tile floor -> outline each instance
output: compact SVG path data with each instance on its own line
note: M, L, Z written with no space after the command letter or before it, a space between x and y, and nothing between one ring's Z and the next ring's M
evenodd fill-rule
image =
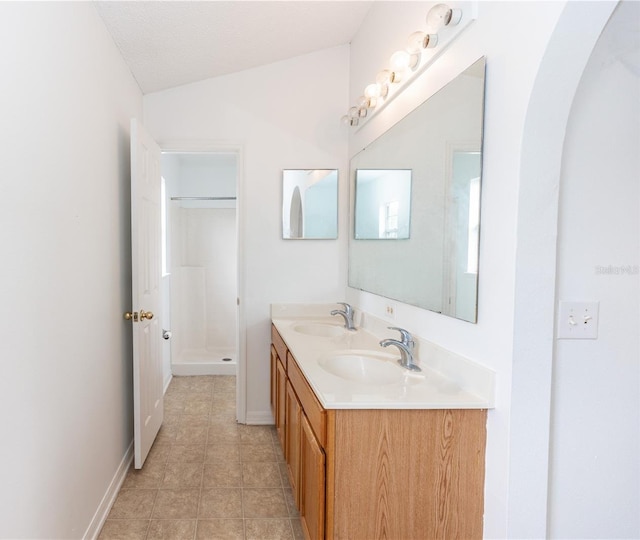
M244 540L301 539L303 535L287 474L283 454L273 426L252 426L237 424L235 420L235 376L197 376L193 377L174 377L165 395L165 416L163 425L142 470L130 470L99 536L100 540L128 539L133 540L176 539L197 540L240 539Z

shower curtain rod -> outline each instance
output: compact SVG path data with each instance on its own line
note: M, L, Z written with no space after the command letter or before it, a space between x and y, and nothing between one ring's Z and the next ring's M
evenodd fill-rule
M218 200L235 200L238 198L234 197L171 197L171 200L188 200L197 201Z

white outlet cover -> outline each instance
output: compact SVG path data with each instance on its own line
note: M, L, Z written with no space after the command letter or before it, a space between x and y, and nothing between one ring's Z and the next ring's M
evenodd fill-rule
M558 339L597 339L598 335L598 324L599 302L595 301L588 302L580 301L561 301L559 304L558 317L558 330L557 335Z

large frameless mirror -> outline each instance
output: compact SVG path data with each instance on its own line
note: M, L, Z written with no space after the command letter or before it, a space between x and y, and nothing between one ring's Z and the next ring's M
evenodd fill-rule
M477 300L482 152L482 138L484 99L485 59L481 58L471 66L355 156L351 162L351 199L354 203L349 244L349 286L467 321L477 322ZM390 241L380 242L380 235L384 235L386 204L393 200L393 196L368 197L375 200L364 213L360 206L365 184L362 171L410 171L410 210L407 227L408 236L386 236ZM365 235L361 231L363 219L371 222Z
M282 223L283 239L336 239L338 223L338 171L334 169L314 169L310 170L296 169L288 169L283 171L283 188Z

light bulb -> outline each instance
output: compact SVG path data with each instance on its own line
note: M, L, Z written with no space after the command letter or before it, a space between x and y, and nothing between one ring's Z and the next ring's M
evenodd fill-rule
M365 96L370 99L374 99L380 96L381 94L381 88L379 84L375 83L374 83L367 86L364 91Z
M416 31L409 36L407 43L407 52L411 54L416 54L421 52L425 47L425 39L427 35L423 32L419 31Z
M427 28L429 32L437 33L442 28L446 26L454 26L460 22L462 15L462 11L459 9L451 9L447 4L437 4L428 11L426 18Z
M420 54L424 48L432 48L436 46L438 39L437 34L430 34L420 31L416 31L409 36L406 50L411 54Z
M366 117L368 112L367 109L367 107L361 107L358 109L359 117Z
M398 51L393 54L390 59L390 67L394 73L401 73L417 66L419 58L419 56L415 54L410 54L409 52L402 50L404 51Z
M384 70L380 72L379 72L376 77L376 83L382 86L386 85L392 82L393 82L393 77L394 73L392 71L388 70Z
M348 116L352 119L357 117L359 113L358 112L358 108L354 106L355 107L351 107L348 112Z
M350 117L347 115L343 115L340 120L341 124L346 125L350 125Z
M394 81L394 73L389 70L384 70L377 74L376 78L376 82L380 88L382 97L387 97L389 90L389 84Z

